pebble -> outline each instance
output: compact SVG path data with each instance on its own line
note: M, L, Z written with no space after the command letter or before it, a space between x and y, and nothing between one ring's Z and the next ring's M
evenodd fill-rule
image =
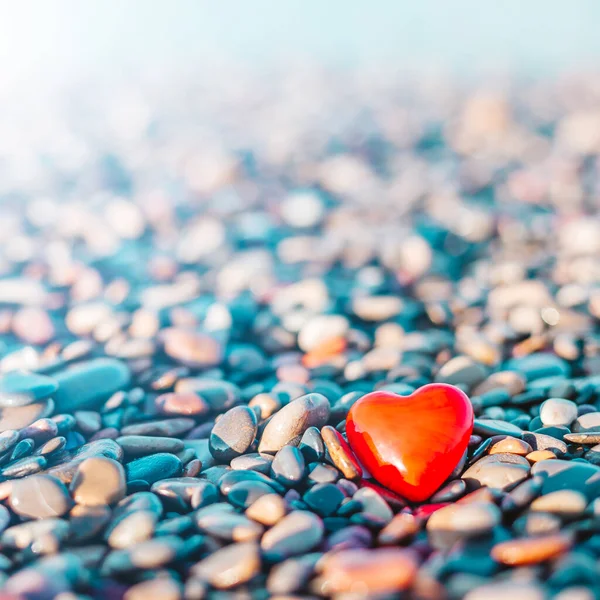
M54 477L43 475L34 475L17 480L13 483L10 498L10 506L13 511L22 517L32 519L43 519L62 516L69 511L72 505L71 499L64 484Z
M192 418L179 417L170 419L144 422L125 426L121 430L122 436L145 436L172 437L176 437L186 433L194 428L195 422Z
M254 542L245 542L232 544L216 551L196 564L192 568L194 575L209 582L214 587L218 589L229 589L249 581L259 573L261 568L261 560L259 546Z
M177 362L193 368L207 368L219 365L223 359L224 351L222 344L214 337L208 333L188 330L180 328L169 328L162 330L161 335L164 346L165 353L172 359Z
M576 404L570 400L559 398L551 398L542 403L540 410L540 417L544 426L562 425L569 426L577 419L578 413Z
M195 515L195 521L198 528L201 533L205 533L215 538L231 542L241 542L258 541L263 533L263 527L258 523L242 515L225 511L216 511L212 510L205 514L202 509Z
M523 431L518 427L507 422L494 419L475 419L474 423L473 432L484 437L489 437L499 435L504 435L519 438L523 438Z
M582 462L573 462L562 460L549 460L536 463L532 468L532 475L542 475L544 478L542 493L547 494L560 490L565 489L581 492L590 500L596 497L600 494L600 469L588 463Z
M515 539L501 543L494 546L491 551L491 555L494 560L502 564L513 566L531 565L554 559L560 556L564 553L569 550L573 543L572 537L566 534L555 534L538 537Z
M287 509L286 502L278 494L272 493L268 493L259 497L246 509L245 514L251 519L266 526L272 526L279 522L287 513Z
M182 599L181 586L179 583L170 578L157 578L138 583L130 587L123 596L123 600L178 600Z
M352 480L359 479L363 474L362 469L349 446L340 433L336 431L333 427L328 426L321 428L321 434L328 456L333 464L341 471L345 478Z
M162 501L165 507L178 512L187 512L194 498L196 508L216 501L219 496L216 486L210 482L192 477L175 477L171 478L162 479L151 486L151 491L157 495Z
M111 515L111 510L107 505L85 506L78 504L71 509L69 516L69 538L77 543L90 541L97 536L101 534L110 521Z
M75 503L86 506L111 505L117 503L126 495L126 483L125 472L120 462L104 457L91 457L81 462L70 485L70 490Z
M475 589L471 590L464 596L464 600L505 600L508 598L518 598L521 600L547 600L547 596L542 586L526 581L519 582L507 581L495 581L488 584L478 585Z
M182 451L185 446L184 442L177 438L136 435L119 436L115 440L123 450L125 459L129 460L158 453L168 453L175 454Z
M19 440L19 432L14 430L8 430L0 433L0 454L4 453L11 449Z
M349 327L349 323L347 318L341 315L320 315L312 318L304 324L298 335L298 346L305 352L309 352L326 342L333 339L344 337L348 331Z
M593 445L600 444L600 431L591 431L583 433L573 433L565 434L563 437L565 441L572 443L589 445Z
M545 460L556 459L556 454L550 450L535 450L526 455L528 461L533 464L540 461Z
M575 433L581 433L591 431L595 431L600 429L600 412L591 412L579 416L575 421L572 427L572 431Z
M529 474L529 465L524 458L526 464L514 462L505 462L500 459L491 461L486 459L506 456L507 455L496 454L482 459L481 459L471 466L463 473L462 478L468 484L472 482L495 489L499 489L503 490L508 488L527 478ZM517 455L508 455L511 456L519 456Z
M257 433L258 424L256 414L253 410L245 406L239 406L231 409L222 415L215 424L210 434L209 443L210 452L219 463L228 463L233 459L244 454L253 443Z
M334 514L341 504L345 497L344 493L335 485L331 483L322 483L314 486L303 495L303 500L306 505L322 517L327 517Z
M459 355L446 362L438 372L435 378L435 382L442 382L454 385L463 385L469 390L484 381L488 373L487 369L482 365L465 356Z
M398 548L382 548L373 550L359 549L343 550L326 559L323 568L324 592L333 595L351 593L356 593L359 589L361 594L373 596L400 592L410 587L416 576L418 565L418 560L415 554L409 550Z
M491 455L501 453L507 453L525 456L532 452L532 448L528 443L523 440L515 438L511 436L508 436L503 439L493 444L490 448L488 452Z
M429 500L433 503L440 503L451 502L458 499L465 494L467 487L465 481L462 479L456 479L450 481L442 486Z
M321 434L317 427L309 427L304 433L301 439L299 447L307 463L323 460L322 459L325 453L325 449Z
M148 539L153 535L158 518L154 511L141 509L124 515L120 518L115 520L113 524L108 528L106 539L109 546L113 548L127 548Z
M269 574L266 584L267 590L275 596L279 597L300 592L306 585L308 581L313 574L317 563L323 554L316 552L303 555L305 556L291 558L274 565Z
M273 455L262 453L250 453L235 458L231 461L230 465L232 469L245 471L246 470L250 470L265 474L269 474L271 471L271 465L274 459Z
M227 492L228 500L235 506L245 509L252 505L256 500L265 495L269 495L275 490L272 486L260 481L241 481L233 485Z
M557 455L561 455L567 452L567 446L563 441L551 436L535 432L526 432L523 437L524 441L530 444L533 449L540 451L549 450L553 452Z
M471 503L462 505L458 504L445 506L435 511L427 521L426 529L430 543L436 548L446 550L450 548L458 541L489 534L500 522L502 517L500 510L492 503Z
M72 412L76 410L87 410L98 408L114 393L127 387L131 379L131 373L125 364L119 360L107 358L99 358L88 362L82 363L57 374L56 379L59 388L54 395L57 410L61 412Z
M4 531L1 538L2 542L6 547L24 550L35 543L41 551L45 542L48 543L56 550L56 545L51 542L59 542L63 540L67 537L69 529L69 523L65 520L50 517L11 526Z
M158 396L155 401L156 410L159 414L166 415L182 415L191 416L189 415L200 416L210 413L210 406L204 399L197 394L190 392L180 392L178 393L168 393Z
M409 540L419 531L420 523L411 513L401 513L394 516L390 522L379 532L378 541L381 545L393 545L402 544Z
M312 393L297 398L279 410L269 421L263 431L258 448L259 452L274 454L286 445L297 446L306 430L310 427L321 427L326 424L330 413L330 404L326 397L317 393Z
M15 461L9 464L0 471L1 476L8 479L14 479L26 477L35 473L42 471L47 466L47 461L45 457L39 456L30 456Z
M271 466L271 476L280 483L288 487L293 487L301 483L304 477L306 469L303 455L298 448L291 446L285 446L276 454Z
M182 471L182 463L175 455L167 453L158 453L139 458L125 465L125 471L127 482L138 480L146 481L150 485L162 479L173 477L178 477Z
M566 489L549 493L535 499L530 506L530 510L555 514L565 516L575 516L583 513L588 503L586 496L580 492Z
M286 516L264 534L261 540L260 545L266 559L275 562L305 553L316 547L323 540L324 528L322 520L311 512L299 510L291 513Z
M48 398L58 390L58 383L53 379L44 375L30 372L20 371L13 371L0 376L0 407L17 407L22 406Z
M20 430L30 425L39 419L47 417L53 413L55 408L54 400L50 398L46 400L29 404L24 406L12 406L0 408L0 432L12 430Z

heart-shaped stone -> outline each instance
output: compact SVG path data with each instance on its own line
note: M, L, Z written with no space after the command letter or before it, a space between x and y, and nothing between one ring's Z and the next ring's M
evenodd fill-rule
M473 410L469 399L462 391L453 386L445 384L432 384L421 387L408 397L382 391L367 394L354 403L347 416L346 427L348 441L353 451L365 467L378 482L409 500L419 502L428 499L448 478L461 459L467 447L473 427Z

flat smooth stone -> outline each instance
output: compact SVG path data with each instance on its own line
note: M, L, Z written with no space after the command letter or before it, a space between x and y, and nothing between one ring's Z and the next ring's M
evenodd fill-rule
M320 427L326 424L330 413L330 404L326 397L317 393L312 393L300 397L294 400L275 413L265 427L257 451L276 454L284 445L298 445L305 431L310 427Z
M524 432L518 427L508 422L495 419L475 419L473 429L473 433L486 437L489 437L497 435L506 435L521 438Z
M127 481L143 480L151 484L160 480L180 476L182 471L182 464L177 456L167 453L159 453L137 459L125 465L125 470Z
M592 432L573 433L565 434L563 437L564 440L568 442L573 443L589 445L593 445L600 444L600 431L594 431Z
M545 477L542 489L542 495L548 494L560 490L567 489L583 493L587 498L589 502L600 495L600 468L585 462L575 461L553 460L546 460L536 463L532 468L532 475L541 475Z
M246 406L238 406L229 410L218 419L211 432L209 440L209 450L219 463L228 463L233 459L244 454L252 444L256 436L258 424L256 414L252 409Z
M8 407L0 408L0 432L11 430L19 430L30 425L39 419L47 417L54 412L55 403L51 398L43 401L21 406Z
M58 390L58 383L52 378L41 374L23 371L12 371L0 377L0 407L15 407L30 404L47 398Z
M105 358L100 358L81 363L56 375L59 387L54 397L58 412L73 412L77 410L95 409L101 406L114 393L127 387L130 382L131 374L129 369L125 363L115 359Z
M121 464L114 460L104 457L91 457L83 461L79 466L71 483L70 489L74 500L79 504L87 506L112 505L119 501L125 496L126 490L125 472Z
M10 505L13 511L23 517L33 519L41 519L51 517L59 517L68 512L72 505L72 501L64 484L59 480L53 477L45 475L36 475L13 481L10 499Z

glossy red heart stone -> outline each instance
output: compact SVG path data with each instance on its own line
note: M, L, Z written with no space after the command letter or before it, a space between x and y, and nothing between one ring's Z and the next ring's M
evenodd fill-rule
M409 500L417 502L426 500L444 483L461 459L467 447L473 426L473 410L468 397L456 387L445 384L432 384L421 387L408 397L384 391L370 393L361 398L351 407L346 420L346 429L348 441L353 451L372 476L378 482Z

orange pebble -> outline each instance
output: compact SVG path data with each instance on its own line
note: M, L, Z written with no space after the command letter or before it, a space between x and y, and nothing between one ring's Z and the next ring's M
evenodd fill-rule
M526 454L526 458L529 462L534 463L544 460L552 459L556 459L556 455L552 451L548 450L537 450Z
M304 355L302 359L302 364L308 368L312 368L320 366L327 363L331 359L345 350L348 345L344 337L335 337L327 340L315 348Z
M505 565L518 566L535 564L556 558L568 550L573 545L573 540L570 535L562 534L549 535L529 538L515 539L500 543L494 546L491 551L491 555L493 559Z

